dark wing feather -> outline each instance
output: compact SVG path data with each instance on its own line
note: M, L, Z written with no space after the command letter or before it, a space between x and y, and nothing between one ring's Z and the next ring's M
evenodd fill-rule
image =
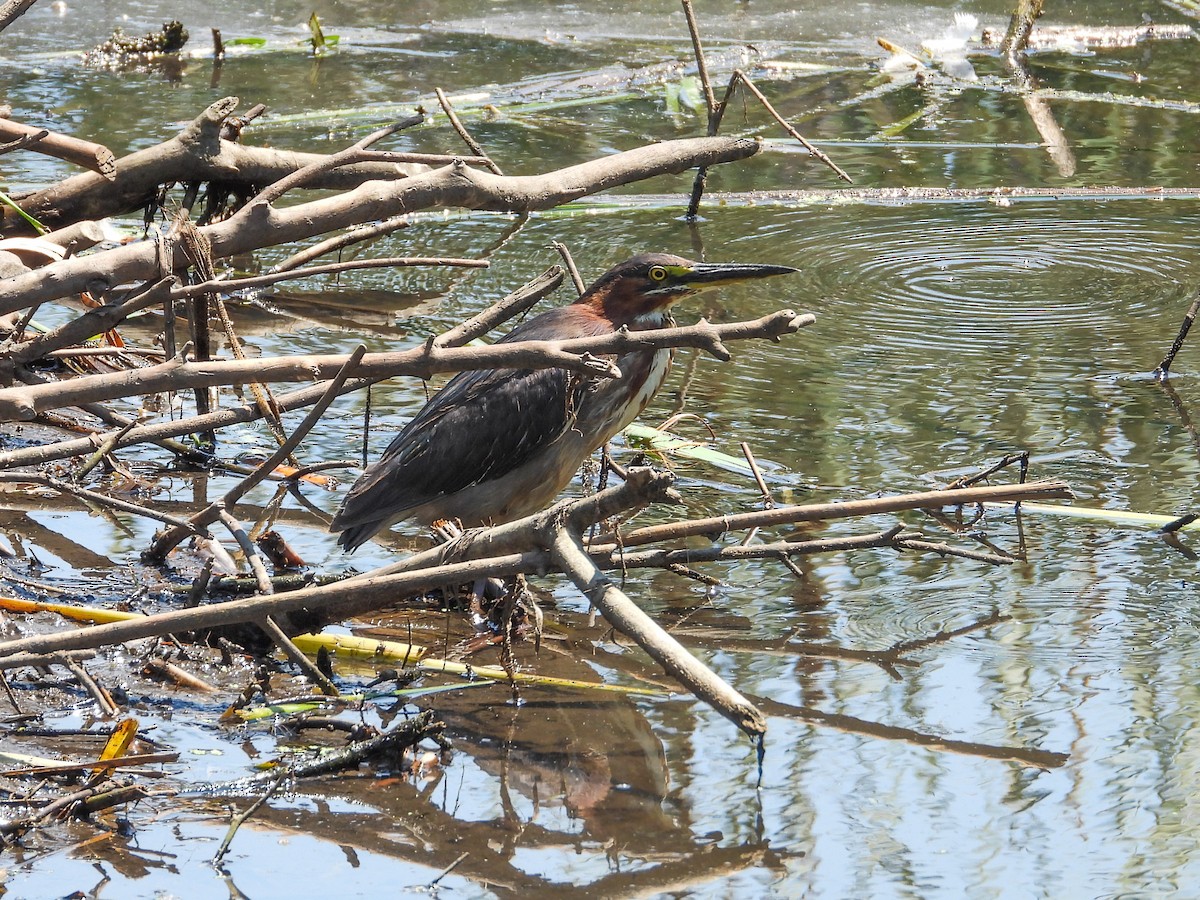
M581 388L579 381L563 369L520 370L475 370L457 375L417 413L389 445L378 461L371 465L347 495L330 529L337 531L383 522L432 500L514 470L570 426ZM515 329L502 342L551 339L612 330L590 316L580 317L580 307L562 307L543 314Z

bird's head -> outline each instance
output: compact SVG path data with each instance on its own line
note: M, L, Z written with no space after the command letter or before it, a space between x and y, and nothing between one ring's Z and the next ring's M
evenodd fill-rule
M646 253L637 255L614 267L594 282L578 302L592 306L596 312L610 319L615 325L656 324L673 304L684 298L708 289L746 280L791 273L799 270L786 266L731 263L702 263L667 254Z

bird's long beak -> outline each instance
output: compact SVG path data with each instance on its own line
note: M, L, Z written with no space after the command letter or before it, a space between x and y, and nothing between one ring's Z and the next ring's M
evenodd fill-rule
M792 273L800 271L792 267L776 265L732 263L696 263L687 272L679 274L678 281L695 290L701 290L747 280Z

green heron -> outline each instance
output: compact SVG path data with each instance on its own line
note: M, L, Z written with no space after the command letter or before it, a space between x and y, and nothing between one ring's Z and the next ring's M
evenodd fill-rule
M504 523L536 512L548 505L570 482L586 458L636 418L663 384L671 364L672 350L638 350L618 357L619 378L584 378L562 369L507 369L466 371L457 375L418 412L349 491L330 526L343 548L353 551L381 529L404 519L427 523L454 518L468 526ZM684 297L724 284L798 271L786 266L698 263L667 254L640 254L607 271L574 303L542 313L514 329L501 342L572 339L607 334L626 326L632 331L672 326L670 307Z

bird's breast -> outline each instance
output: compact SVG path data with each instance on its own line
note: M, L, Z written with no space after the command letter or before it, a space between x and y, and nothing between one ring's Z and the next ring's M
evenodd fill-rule
M672 350L639 351L623 355L616 360L621 373L621 378L597 380L589 391L576 422L588 428L587 441L593 448L602 445L627 426L643 411L664 383L671 366Z

